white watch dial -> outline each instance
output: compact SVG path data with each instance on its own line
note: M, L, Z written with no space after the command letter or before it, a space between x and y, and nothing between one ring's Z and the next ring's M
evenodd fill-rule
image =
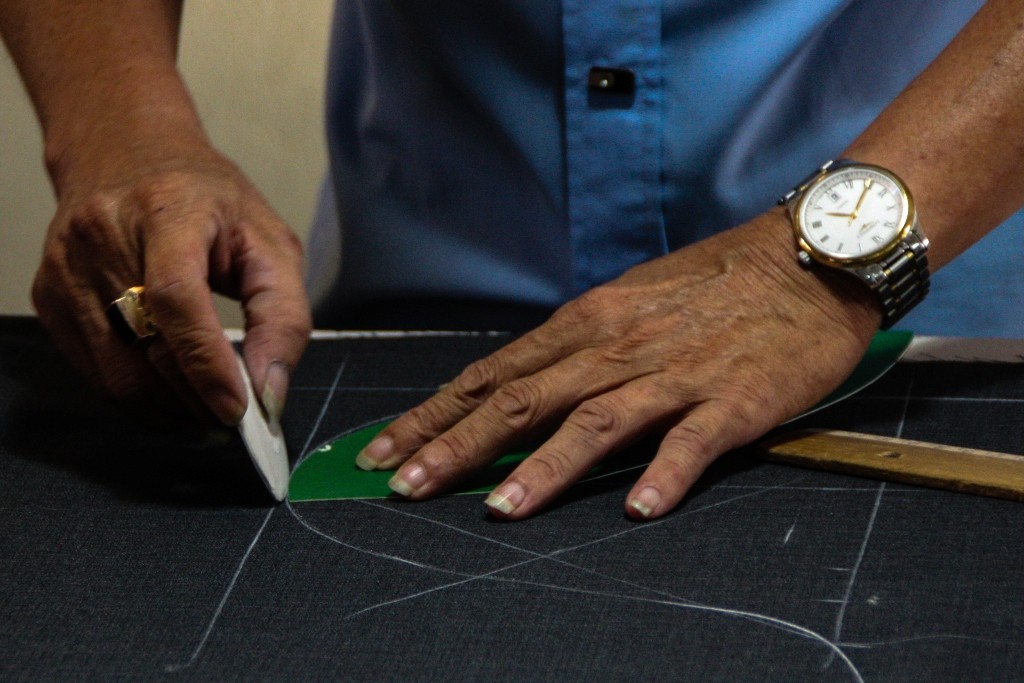
M884 172L861 166L854 166L833 171L812 185L802 201L798 210L800 233L807 245L820 256L839 261L852 261L866 258L885 250L901 237L910 210L906 193L894 178Z

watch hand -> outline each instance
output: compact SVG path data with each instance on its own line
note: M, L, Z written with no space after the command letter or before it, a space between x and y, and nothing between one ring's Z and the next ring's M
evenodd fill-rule
M824 214L828 216L841 217L847 217L852 219L852 214L827 212Z
M860 196L850 217L851 222L856 219L857 216L864 200L872 183L871 177L864 180L864 187Z

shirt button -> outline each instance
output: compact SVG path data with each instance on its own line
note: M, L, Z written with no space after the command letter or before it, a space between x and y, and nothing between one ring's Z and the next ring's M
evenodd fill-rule
M590 69L588 77L588 89L592 92L601 92L623 94L634 94L636 87L636 79L635 74L632 70L621 68L595 66Z

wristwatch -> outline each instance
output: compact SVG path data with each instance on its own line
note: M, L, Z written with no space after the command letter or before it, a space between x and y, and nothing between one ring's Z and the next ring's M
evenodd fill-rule
M924 298L929 289L929 274L927 258L928 241L919 227L913 198L906 186L894 173L881 167L843 159L828 161L779 200L787 209L794 227L800 264L810 268L821 265L847 272L859 278L879 296L883 311L882 329L888 329Z

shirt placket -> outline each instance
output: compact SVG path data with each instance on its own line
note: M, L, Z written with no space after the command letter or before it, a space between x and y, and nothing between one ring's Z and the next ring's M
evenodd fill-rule
M662 127L661 0L563 0L563 38L565 58L565 121L567 216L573 259L573 280L578 293L615 277L630 266L664 254L667 249L662 210L661 170Z

